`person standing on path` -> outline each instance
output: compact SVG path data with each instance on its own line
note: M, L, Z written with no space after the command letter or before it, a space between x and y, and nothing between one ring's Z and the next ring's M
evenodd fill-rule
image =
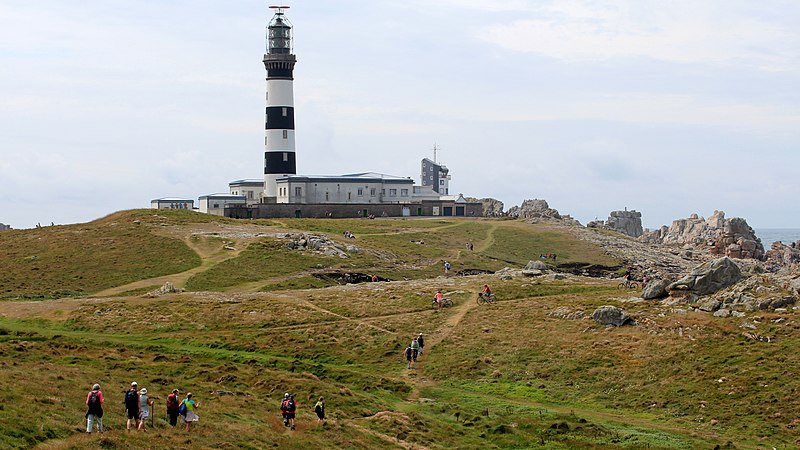
M199 418L195 411L200 408L200 402L193 400L193 393L187 393L187 397L182 402L186 408L186 414L184 420L186 423L186 432L190 432L191 425L193 422L197 422Z
M412 350L412 358L413 362L417 362L417 359L419 351L419 344L417 339L415 336L412 341L410 345L410 347Z
M133 421L134 428L138 428L139 422L139 394L137 390L138 385L135 381L131 383L131 388L127 392L125 396L124 402L126 410L127 424L127 431L130 432L131 428L131 421Z
M92 433L93 423L96 421L98 432L102 433L104 431L102 421L103 411L102 407L103 401L103 396L99 384L94 384L91 391L88 393L86 401L87 411L86 415L87 423L87 433Z
M295 421L296 411L297 407L295 399L295 394L290 394L289 398L285 401L285 412L288 425L291 430L295 430Z
M325 410L324 401L323 397L320 397L317 403L315 404L314 409L319 421L321 421L325 420Z
M441 291L441 289L439 289L436 294L434 298L437 304L437 311L441 310L443 305L443 295Z
M445 261L444 264L444 274L446 275L448 274L450 269L451 269L451 264L447 261Z
M408 346L404 351L403 355L407 361L407 369L411 369L412 357L413 350L412 350L410 346Z
M177 419L179 415L179 408L180 402L178 396L179 390L174 388L172 392L167 398L166 405L169 424L174 428L177 424Z
M423 352L424 348L424 342L423 333L419 333L418 338L417 336L417 341L419 345L419 352L420 356Z

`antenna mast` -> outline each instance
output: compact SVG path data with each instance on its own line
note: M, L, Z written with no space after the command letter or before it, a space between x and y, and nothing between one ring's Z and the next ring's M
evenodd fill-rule
M437 152L438 148L436 144L434 142L433 150L433 154L434 158L433 157L435 164L437 161Z

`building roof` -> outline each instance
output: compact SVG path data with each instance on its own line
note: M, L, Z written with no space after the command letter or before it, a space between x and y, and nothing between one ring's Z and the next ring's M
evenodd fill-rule
M287 175L283 177L279 177L277 181L308 181L331 182L373 182L396 183L406 183L413 184L413 180L409 177L402 177L372 172L357 173L340 175Z
M232 181L228 184L230 185L259 185L263 186L265 181L264 179L240 179L242 180L238 180Z
M234 195L227 193L218 193L214 194L210 194L199 197L199 200L206 199L229 200L241 200L246 202L246 197L243 195Z
M177 197L162 197L164 198L155 199L151 200L151 204L153 202L194 202L194 200L193 199L189 199Z

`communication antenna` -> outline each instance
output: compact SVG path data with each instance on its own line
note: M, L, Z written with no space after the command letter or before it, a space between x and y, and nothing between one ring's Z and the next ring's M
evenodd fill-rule
M434 159L433 157L435 164L437 161L437 152L438 148L436 144L434 143L433 149L434 157Z
M270 9L277 9L276 14L281 15L283 14L283 10L291 8L288 6L276 6L272 5L274 6L269 6Z

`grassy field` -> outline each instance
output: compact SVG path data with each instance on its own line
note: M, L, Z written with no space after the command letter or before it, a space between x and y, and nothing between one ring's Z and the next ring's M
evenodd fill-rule
M6 300L0 304L0 448L300 448L482 448L601 449L796 448L800 383L794 375L800 334L795 311L749 315L746 334L741 321L644 303L623 303L630 295L616 290L613 280L552 276L502 280L492 275L442 276L441 261L450 260L456 269L518 267L546 252L558 253L560 261L613 266L618 263L598 249L548 227L513 221L471 220L329 220L232 221L193 213L137 211L119 213L88 224L0 233L5 244L24 238L29 244L16 246L13 254L39 254L41 267L54 272L35 297L28 271L7 271ZM66 255L113 237L120 266L106 265L117 274L108 275L89 251L71 260L75 271L101 267L73 296L49 294L72 276L50 252ZM289 231L322 234L338 240L345 229L355 233L359 252L344 259L285 249L277 235ZM122 397L133 379L156 400L155 428L145 433L124 433ZM192 392L202 402L201 419L190 435L165 424L164 400L173 387ZM607 330L588 318L568 320L554 310L589 313L602 304L622 305L638 325ZM86 436L83 412L87 390L99 381L106 397L105 434ZM312 276L319 271L378 273L392 282L339 285ZM291 433L280 422L278 404L285 391L299 395L298 429ZM426 336L426 351L412 370L406 369L401 350L421 331ZM139 296L171 273L186 292L152 298ZM475 293L483 283L491 284L500 301L488 307L475 303ZM430 304L434 290L442 289L456 304L438 313ZM318 396L325 396L329 421L318 422L311 409ZM159 263L151 273L139 267L143 260ZM105 289L116 289L114 296L86 296Z

